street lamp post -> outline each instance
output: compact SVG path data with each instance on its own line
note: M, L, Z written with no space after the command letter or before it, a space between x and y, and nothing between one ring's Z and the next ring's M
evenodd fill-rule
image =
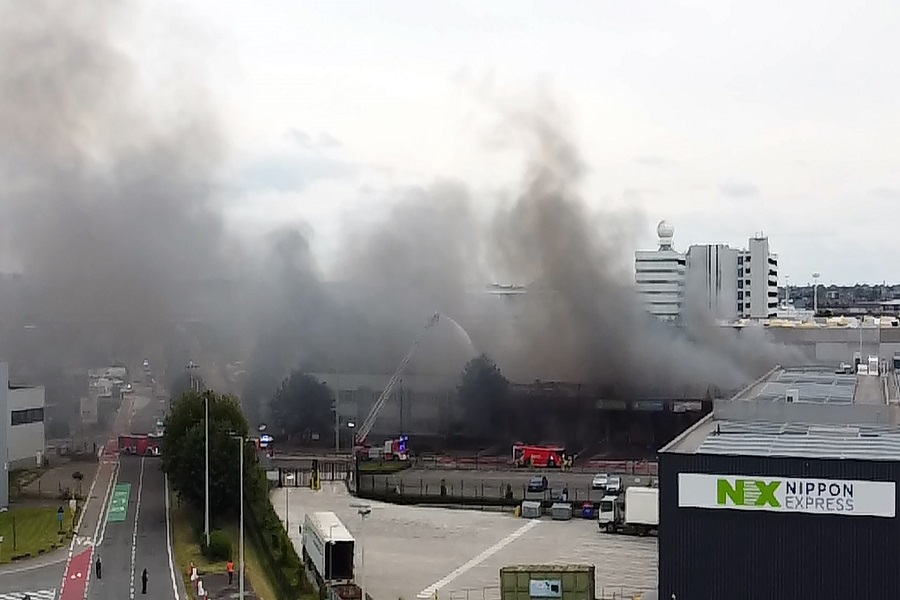
M239 497L240 507L239 516L240 521L239 542L239 598L243 600L245 587L244 544L244 456L245 437L241 435L234 435L233 433L232 437L240 441L239 455L240 483L240 492Z
M818 315L818 282L820 275L817 271L812 274L814 281L814 288L813 292L814 298L813 297L814 303L814 316Z
M205 496L204 500L205 524L205 537L207 549L209 547L210 541L210 523L209 500L209 400L208 395L204 395L205 413Z

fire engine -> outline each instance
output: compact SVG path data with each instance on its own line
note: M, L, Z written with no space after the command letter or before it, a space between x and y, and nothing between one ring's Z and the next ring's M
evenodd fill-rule
M375 458L391 460L406 460L408 456L407 444L408 436L401 435L397 438L390 439L381 444L372 446L368 443L367 438L372 429L379 414L403 374L422 338L428 330L437 325L440 319L440 314L436 313L431 318L414 342L396 370L375 402L366 418L356 432L354 450L357 457L363 460Z
M162 435L152 434L143 434L141 435L123 435L118 437L118 449L121 454L132 454L142 456L159 456L162 439Z
M512 445L512 456L513 462L517 467L556 468L560 467L564 464L565 456L565 449L560 446L528 445L520 442Z

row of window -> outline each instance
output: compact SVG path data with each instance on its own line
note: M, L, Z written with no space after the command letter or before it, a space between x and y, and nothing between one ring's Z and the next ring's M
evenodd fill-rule
M31 408L33 409L15 410L11 411L11 425L13 426L30 424L44 421L44 408Z

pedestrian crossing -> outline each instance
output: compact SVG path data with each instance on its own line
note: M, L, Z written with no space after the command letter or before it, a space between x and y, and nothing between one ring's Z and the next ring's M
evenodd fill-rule
M26 598L33 600L55 600L56 594L56 589L44 589L46 590L34 591L11 592L5 593L0 593L0 600L22 600Z

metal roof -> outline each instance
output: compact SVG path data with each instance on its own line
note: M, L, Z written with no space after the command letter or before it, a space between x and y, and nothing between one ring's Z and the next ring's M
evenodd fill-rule
M900 460L900 428L875 425L861 425L843 426L797 423L787 423L714 421L710 432L697 448L696 452L708 454L855 459L882 460Z
M765 382L754 398L761 400L784 401L788 390L797 390L799 395L798 402L807 402L837 404L852 404L853 402L857 379L855 374L839 374L822 370L798 369L784 369L772 378Z

